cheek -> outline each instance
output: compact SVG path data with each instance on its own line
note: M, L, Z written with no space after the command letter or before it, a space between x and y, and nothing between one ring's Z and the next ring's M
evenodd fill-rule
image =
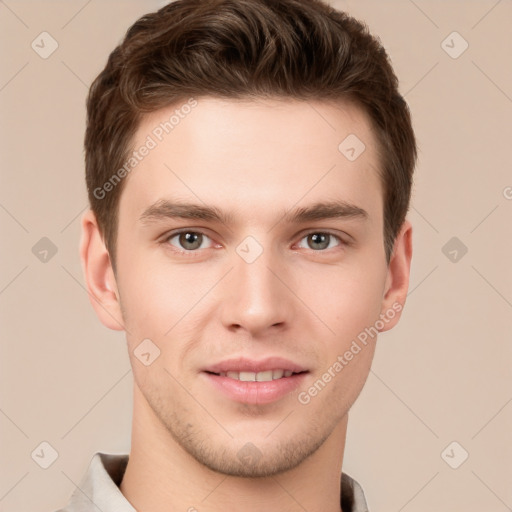
M326 337L317 336L317 343L322 343L322 349L317 351L320 356L320 366L315 381L310 383L311 387L303 391L302 399L311 399L311 407L319 415L340 417L348 411L359 395L369 374L375 350L376 334L371 329L379 318L382 299L382 289L386 276L381 272L357 272L352 269L347 275L339 273L338 278L328 281L323 293L315 293L311 298L317 305L318 315L331 331Z
M162 337L187 315L188 311L207 293L214 283L213 276L203 275L198 272L194 265L178 265L165 262L133 257L123 265L123 279L119 286L124 310L126 314L125 322L130 331L137 331L147 337L153 336Z
M152 380L162 378L165 385L169 385L169 376L165 373L164 368L174 375L183 371L189 354L195 347L203 325L207 324L212 318L211 296L209 292L219 280L218 273L199 269L194 265L177 265L137 261L134 257L123 269L123 280L119 284L126 330L126 337L134 369L139 367L138 378L139 383L144 382L147 376ZM139 345L148 338L157 346L158 357L147 369L135 360ZM149 369L152 376L146 375Z
M345 268L337 267L315 275L314 279L303 279L301 286L301 296L306 297L305 301L313 313L321 319L337 342L337 348L354 338L363 330L373 324L379 317L383 296L384 285L386 277L385 269L377 268L373 262L373 266L366 266ZM312 280L316 286L311 287Z

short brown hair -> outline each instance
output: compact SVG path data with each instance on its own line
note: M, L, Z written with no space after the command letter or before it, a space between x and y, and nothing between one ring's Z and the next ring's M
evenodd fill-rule
M416 143L408 107L398 90L398 82L386 52L379 40L371 35L366 25L318 0L176 0L156 12L143 16L129 28L122 42L112 52L105 67L91 85L87 101L87 125L85 137L85 166L89 199L115 270L119 201L125 179L108 187L108 193L102 188L127 161L136 131L143 115L191 97L249 98L258 97L355 101L369 117L378 140L381 159L379 171L384 192L384 236L386 256L389 262L396 236L405 219L409 205L413 172L416 160Z

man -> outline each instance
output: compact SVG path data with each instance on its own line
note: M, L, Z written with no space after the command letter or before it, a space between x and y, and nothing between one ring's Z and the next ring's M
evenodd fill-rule
M407 106L397 90L397 80L383 48L361 23L317 0L179 0L136 21L92 85L87 103L86 172L91 209L82 217L81 259L92 304L104 326L125 331L134 378L132 441L130 455L96 454L85 477L64 511L239 511L287 510L362 512L368 510L362 487L342 470L348 415L368 376L378 334L397 324L406 298L411 256L411 227L406 218L417 149Z

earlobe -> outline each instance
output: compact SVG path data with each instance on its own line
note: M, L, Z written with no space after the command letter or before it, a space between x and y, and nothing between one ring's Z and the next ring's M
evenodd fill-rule
M408 290L409 284L410 268L412 256L412 227L409 221L405 221L400 230L396 238L392 255L389 263L381 311L381 317L384 316L387 320L384 327L381 331L389 330L397 324L404 306Z
M80 258L90 301L100 321L107 327L114 330L124 330L124 325L117 286L108 251L103 241L93 210L87 210L82 217L81 227Z

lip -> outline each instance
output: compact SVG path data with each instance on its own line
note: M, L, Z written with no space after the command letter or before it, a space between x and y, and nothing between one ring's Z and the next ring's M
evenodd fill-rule
M260 405L271 403L283 398L295 390L302 383L308 372L294 374L289 377L284 377L275 380L262 382L254 381L241 381L227 377L218 375L205 371L201 373L213 387L235 402Z
M286 358L274 356L259 360L250 359L243 357L232 358L210 365L202 370L201 374L206 378L209 384L233 401L248 404L268 404L283 398L297 388L309 372L305 367ZM225 376L216 375L222 372L252 372L257 373L276 369L280 369L294 372L291 376L269 381L241 381Z
M281 357L269 357L259 361L249 359L242 357L226 360L209 366L203 369L204 372L217 373L232 371L235 372L241 372L241 371L258 373L259 372L277 369L289 370L295 373L306 372L307 369L296 363Z

